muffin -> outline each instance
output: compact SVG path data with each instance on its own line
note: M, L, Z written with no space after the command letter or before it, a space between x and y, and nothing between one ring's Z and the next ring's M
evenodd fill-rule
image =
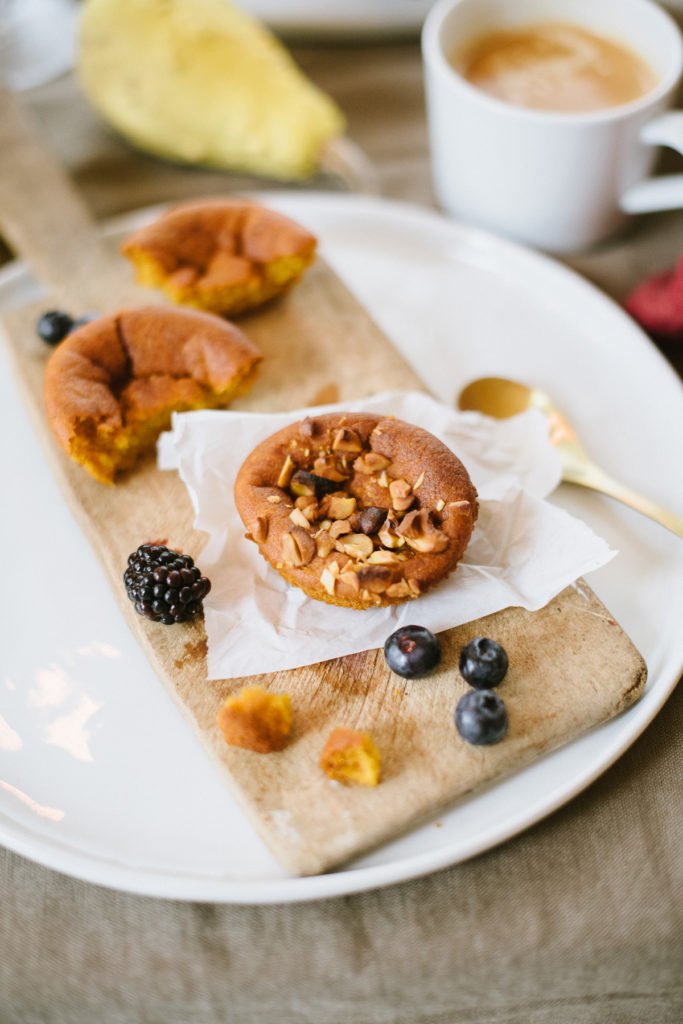
M160 432L169 427L172 412L225 406L237 395L249 389L261 356L255 345L235 326L209 314L160 306L150 306L126 310L99 318L73 331L53 352L46 366L44 393L47 419L59 443L70 456L101 482L112 484L119 473L132 467L144 453L152 450Z
M183 204L171 209L152 223L133 234L123 245L122 252L134 265L139 283L148 287L162 289L173 302L225 315L233 315L259 306L291 288L315 257L316 238L302 227L283 215L253 202L233 199L217 199Z
M477 493L461 460L439 440L421 428L396 419L361 413L332 413L297 421L265 440L247 457L238 474L234 491L236 506L248 532L247 537L258 545L260 553L286 580L317 600L358 609L394 604L418 597L455 569L469 541L478 513Z

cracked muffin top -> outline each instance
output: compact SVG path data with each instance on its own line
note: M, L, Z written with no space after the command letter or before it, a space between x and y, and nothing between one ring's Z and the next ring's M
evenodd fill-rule
M281 294L293 285L315 257L316 238L304 228L284 215L253 202L235 199L217 199L188 202L172 208L148 225L134 233L123 245L122 252L135 266L138 281L145 286L162 289L172 301L226 315L230 315L252 309Z
M262 356L254 344L236 326L207 313L148 305L97 318L69 334L53 352L46 366L44 392L47 417L55 436L68 454L102 482L112 482L117 473L130 467L143 452L152 448L160 431L169 427L172 412L221 406L248 388Z
M477 516L477 493L463 464L451 450L429 432L400 420L361 413L335 413L306 418L285 428L259 444L242 465L235 484L235 502L248 533L268 562L287 580L317 599L357 609L397 603L419 596L454 570L470 539Z

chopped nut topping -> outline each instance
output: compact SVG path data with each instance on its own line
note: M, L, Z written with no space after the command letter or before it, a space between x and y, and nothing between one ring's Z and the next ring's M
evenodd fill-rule
M307 417L302 422L299 429L301 435L308 438L314 438L320 431L320 424L314 418Z
M309 523L312 524L314 523L318 515L319 511L319 507L316 501L314 504L306 506L302 509L303 514L306 518Z
M356 471L366 474L372 474L386 469L390 464L390 460L379 453L371 451L359 456L354 462L353 467Z
M376 534L384 522L387 514L386 509L374 506L362 510L358 517L358 525L361 532L370 535Z
M300 510L310 524L314 523L318 516L319 512L319 506L317 500L311 496L301 496L295 500L295 508Z
M340 570L337 562L333 561L330 565L325 567L321 575L321 582L323 586L332 597L334 595L336 580L339 576Z
M293 494L297 496L315 496L315 487L312 481L307 479L313 475L300 470L292 474L290 485L290 489Z
M323 586L330 596L334 596L336 583L336 578L326 566L322 573L320 579Z
M358 573L361 586L375 594L384 593L391 584L392 580L391 570L384 566L368 565L361 568Z
M378 549L372 553L368 559L368 563L375 564L386 564L384 565L400 563L401 559L395 552Z
M420 553L437 553L445 550L449 542L448 536L432 524L427 510L417 510L407 514L397 529L398 534L404 537L409 546Z
M362 451L362 443L356 431L346 427L342 427L336 432L332 446L333 450L342 452L357 453Z
M398 512L404 512L408 510L413 503L414 499L411 486L405 480L400 479L391 481L389 489L391 496L393 509Z
M318 556L322 558L326 558L334 548L335 542L328 531L320 531L315 538L316 549Z
M281 545L281 551L283 562L287 565L295 567L307 565L316 554L316 543L306 530L300 527L295 527L292 531L283 535Z
M339 580L344 583L357 593L359 592L360 586L358 576L354 571L345 571L340 574Z
M313 467L315 475L319 475L325 479L337 482L345 481L348 475L341 472L336 459L328 456L320 456L315 459Z
M311 529L311 524L304 514L302 510L298 508L294 508L289 516L290 520L297 526L307 529Z
M262 516L258 516L252 534L254 539L257 544L264 544L268 534L269 522L267 518Z
M295 464L291 458L292 457L288 454L285 459L280 471L277 482L277 486L284 488L289 484L295 469Z
M378 533L378 539L385 548L395 549L402 547L405 543L405 539L396 532L397 524L391 517L387 516L384 524Z
M442 472L447 473L448 466L438 461L434 466L416 450L410 466L400 467L399 460L371 448L364 419L337 416L306 420L293 441L281 445L274 460L276 482L256 489L271 504L258 518L252 511L249 535L274 564L278 558L285 576L295 577L304 573L288 572L286 566L303 567L315 559L318 595L340 601L367 606L412 599L433 581L424 555L433 555L438 568L454 545L449 535L457 516L472 512L472 501L449 502L437 496ZM381 446L380 431L374 430L370 441ZM403 440L404 447L410 446L410 438Z
M329 479L304 470L298 470L292 474L290 489L292 493L298 496L313 496L320 497L336 490L338 481Z
M353 558L364 559L373 553L373 543L371 539L364 534L352 533L341 537L337 546L346 554Z
M329 500L328 513L333 519L338 520L348 519L351 514L356 511L357 502L355 497L332 495Z
M341 536L352 532L350 524L345 520L336 520L329 526L329 534L335 540Z

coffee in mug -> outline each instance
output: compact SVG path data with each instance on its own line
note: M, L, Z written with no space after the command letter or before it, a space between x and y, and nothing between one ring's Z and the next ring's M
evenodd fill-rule
M448 214L554 252L572 252L600 242L624 225L626 214L683 207L683 179L679 174L650 177L659 144L683 150L683 112L670 111L683 70L683 39L676 24L660 5L648 0L503 0L436 0L425 20L422 37L434 196ZM628 102L632 87L592 96L593 109L578 109L575 95L571 112L562 109L556 92L543 94L551 110L522 106L518 93L507 92L507 102L495 99L468 79L460 61L478 41L490 53L501 48L491 44L492 35L528 27L567 26L573 40L571 68L605 71L611 58L621 68L645 65L652 77L636 78L636 98ZM531 62L528 52L522 65L526 75Z
M497 99L518 106L565 113L591 112L630 103L643 96L656 86L658 79L647 61L627 45L579 26L562 22L543 22L534 24L497 29L480 36L462 50L456 50L451 59L452 66L472 84Z

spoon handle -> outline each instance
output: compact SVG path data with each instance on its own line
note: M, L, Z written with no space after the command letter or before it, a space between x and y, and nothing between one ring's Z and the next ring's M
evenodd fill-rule
M564 464L563 469L563 481L574 483L605 494L632 508L657 522L677 535L683 538L683 517L640 495L611 477L590 460L584 459L581 464Z

